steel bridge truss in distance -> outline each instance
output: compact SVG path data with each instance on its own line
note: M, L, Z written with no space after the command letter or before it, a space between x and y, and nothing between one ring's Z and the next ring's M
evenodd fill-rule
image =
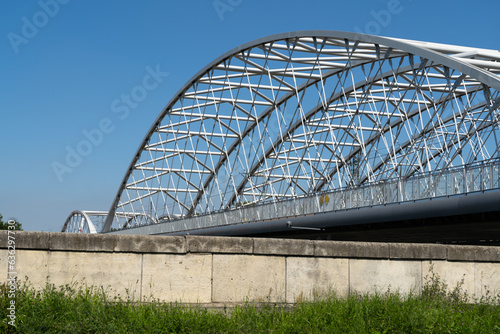
M211 62L182 87L156 119L132 161L103 224L101 232L163 222L183 220L255 205L304 198L317 193L333 193L346 187L362 187L398 178L407 179L500 157L500 51L489 50L332 31L306 31L275 35L242 45Z

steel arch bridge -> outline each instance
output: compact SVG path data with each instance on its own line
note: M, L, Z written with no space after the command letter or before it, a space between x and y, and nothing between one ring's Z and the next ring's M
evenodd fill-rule
M348 189L365 189L363 194L373 202L375 185L386 184L384 192L395 194L395 202L414 199L419 196L408 194L409 181L434 183L434 197L440 190L435 187L438 175L447 175L444 195L470 192L466 170L474 175L475 166L481 166L481 191L500 188L498 171L500 152L500 51L333 31L301 31L270 36L240 46L217 58L192 77L175 95L154 122L135 154L103 223L101 232L123 231L130 227L158 225L169 226L168 232L187 231L215 225L207 222L220 213L240 212L231 216L225 215L223 224L248 222L259 205L271 205L273 213L265 217L281 217L277 203L288 203L287 210L294 210L309 203L296 201L312 197L310 213L331 202L341 203L336 194L343 192L344 200ZM82 222L71 214L62 231L75 231L74 226ZM78 216L90 223L90 218L77 211ZM385 196L378 204L389 202ZM457 177L463 175L462 183Z

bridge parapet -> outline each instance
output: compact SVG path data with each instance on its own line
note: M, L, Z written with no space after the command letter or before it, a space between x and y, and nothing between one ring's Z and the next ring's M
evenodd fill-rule
M399 291L403 294L420 292L431 270L442 278L452 290L459 282L471 297L494 296L500 292L500 247L352 242L226 237L188 236L139 236L35 232L16 231L16 270L18 279L27 281L35 288L43 288L47 282L57 286L78 283L101 287L112 295L129 296L136 300L149 301L151 297L161 301L204 304L231 304L245 301L294 303L299 299L325 295L334 291L341 297L351 293L367 293ZM5 282L8 277L7 248L7 231L0 231L0 282Z

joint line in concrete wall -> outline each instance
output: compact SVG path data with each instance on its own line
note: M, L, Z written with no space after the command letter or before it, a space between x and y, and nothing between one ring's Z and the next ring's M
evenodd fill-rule
M348 275L347 273L348 279L347 278L348 283L347 290L349 296L351 293L351 259L348 258L347 260L348 262L348 267L347 265L348 271Z
M211 286L210 284L211 290L210 299L212 303L216 302L214 300L214 253L212 253L211 256Z
M420 292L424 291L423 290L424 284L424 274L423 265L424 261L420 261Z
M143 277L144 259L144 254L141 254L141 266L140 283L140 295L139 299L142 303L143 299L143 290L142 292L143 286Z
M288 297L287 293L288 287L288 256L285 256L285 272L284 279L285 283L284 286L284 298L285 302L288 301Z

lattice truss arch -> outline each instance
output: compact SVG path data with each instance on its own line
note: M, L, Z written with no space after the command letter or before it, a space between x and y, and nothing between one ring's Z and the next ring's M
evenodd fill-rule
M108 212L92 212L88 211L74 210L68 217L63 225L61 232L74 233L88 233L93 234L97 233L97 229L94 223L90 217L94 217L98 216L106 218Z
M74 233L88 233L93 234L101 231L108 215L108 211L97 211L75 210L68 217L63 225L61 232ZM141 223L142 224L151 224L157 222L150 216L143 213L128 213L120 212L114 214L122 223L121 228L126 228L130 225Z
M197 74L176 95L156 120L133 160L109 212L103 231L124 226L116 214L145 214L160 222L233 208L239 206L304 196L312 193L421 173L488 159L499 156L500 52L496 51L395 39L340 32L322 31L283 34L262 39L242 46L220 57Z

